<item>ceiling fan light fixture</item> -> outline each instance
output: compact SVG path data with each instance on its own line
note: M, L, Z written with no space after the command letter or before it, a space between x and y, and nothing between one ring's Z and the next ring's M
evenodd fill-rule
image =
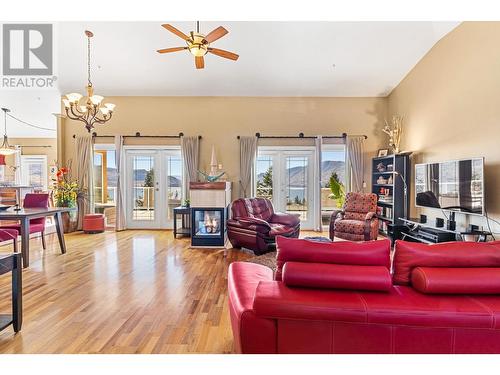
M188 50L195 58L195 65L196 69L203 69L205 65L204 60L204 56L210 53L221 57L235 61L240 57L236 54L228 51L210 47L211 43L218 40L229 32L224 27L220 26L210 32L206 35L200 33L199 20L196 24L196 31L190 31L189 36L185 34L169 24L162 24L163 27L182 39L186 42L187 47L175 47L159 49L156 51L161 54L170 53L184 50Z
M205 40L205 36L201 34L196 33L192 33L192 38L187 40L186 42L189 50L191 54L192 54L196 57L200 57L205 55L208 51L209 43Z

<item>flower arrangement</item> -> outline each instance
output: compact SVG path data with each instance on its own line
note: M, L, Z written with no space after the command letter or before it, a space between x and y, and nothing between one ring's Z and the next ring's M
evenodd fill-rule
M76 180L72 177L71 173L71 169L68 167L59 167L56 173L56 177L53 181L52 189L54 193L55 205L58 207L75 207L77 202L77 197L82 192Z

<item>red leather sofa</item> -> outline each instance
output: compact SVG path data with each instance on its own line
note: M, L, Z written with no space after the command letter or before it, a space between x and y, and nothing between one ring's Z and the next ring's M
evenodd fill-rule
M276 235L295 238L299 236L300 228L300 219L294 215L284 213L274 212L273 205L269 199L261 198L242 198L234 201L231 206L232 218L227 221L228 237L233 247L237 248L244 247L252 250L258 255L268 251L270 247L274 247Z
M279 237L277 241L277 270L275 276L268 267L250 263L236 262L230 265L228 278L230 315L236 351L242 353L500 353L500 242L480 243L457 242L431 245L397 241L392 267L394 273L389 274L390 242L386 240L357 243L348 242L320 243Z

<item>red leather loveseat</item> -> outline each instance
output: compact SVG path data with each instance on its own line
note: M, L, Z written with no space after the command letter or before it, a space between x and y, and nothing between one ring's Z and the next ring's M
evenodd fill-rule
M295 238L299 236L300 228L300 220L296 215L277 212L274 212L272 203L269 199L261 198L241 198L234 201L231 206L232 218L228 220L227 224L228 230L228 237L233 247L237 248L244 247L253 250L255 254L259 255L267 251L274 246L276 237L278 236L293 237Z
M393 263L393 275L389 275L390 259L390 242L386 240L361 243L337 242L330 244L278 237L277 271L274 279L271 269L257 264L237 262L231 264L229 271L229 307L236 351L242 353L500 353L500 242L480 243L457 242L433 245L397 241Z

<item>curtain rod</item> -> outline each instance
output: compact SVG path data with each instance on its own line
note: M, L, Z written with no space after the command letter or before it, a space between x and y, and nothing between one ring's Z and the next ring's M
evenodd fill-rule
M263 136L258 131L255 135L255 136L260 139L295 139L299 138L306 139L315 139L318 137L314 136L305 136L302 132L297 135L299 136ZM340 139L348 137L347 133L342 133L342 135L328 136L322 136L322 138L327 139L333 139L335 138ZM360 135L360 137L364 137L364 139L365 139L369 138L365 135ZM237 139L240 139L240 136L237 136Z
M140 132L136 132L135 135L125 135L122 137L127 138L176 138L180 138L184 136L184 133L181 132L177 135L141 135ZM95 132L93 132L92 135L93 138L99 138L104 137L109 138L116 137L113 135L99 135ZM73 134L73 138L77 138L75 134ZM198 140L202 138L202 136L198 136Z
M50 145L25 145L27 146L23 145L18 145L22 148L52 148L52 146Z

